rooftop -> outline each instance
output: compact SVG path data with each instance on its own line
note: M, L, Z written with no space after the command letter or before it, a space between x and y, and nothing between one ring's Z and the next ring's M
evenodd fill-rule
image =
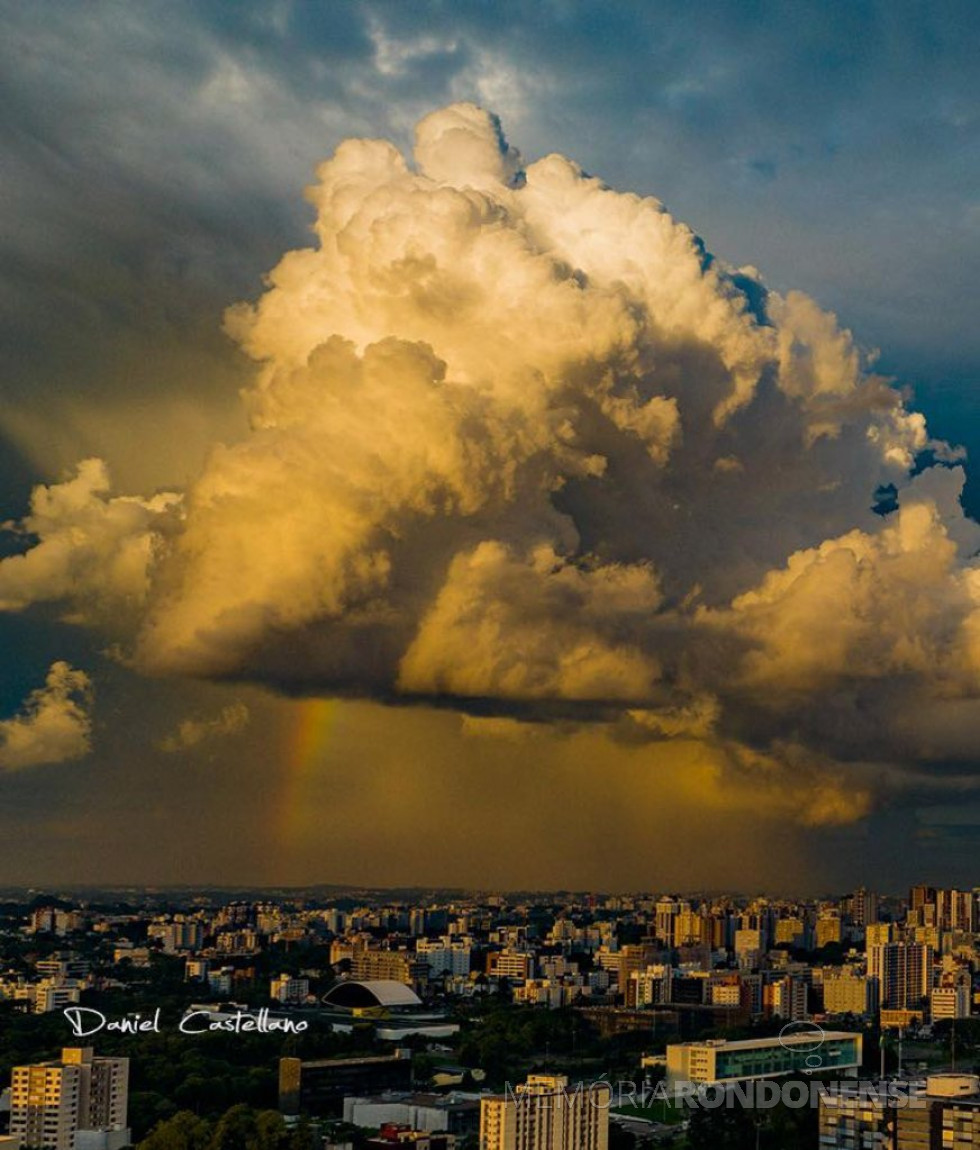
M667 1049L675 1047L730 1050L751 1049L780 1046L785 1048L799 1046L816 1046L831 1042L847 1041L862 1038L858 1032L823 1031L816 1028L808 1031L801 1031L772 1037L732 1040L720 1038L672 1044Z
M394 980L348 980L337 982L322 998L324 1004L351 1008L388 1007L415 1007L423 1005L418 996L407 984Z

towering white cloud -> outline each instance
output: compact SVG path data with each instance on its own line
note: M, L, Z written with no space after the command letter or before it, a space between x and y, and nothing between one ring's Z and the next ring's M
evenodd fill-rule
M167 493L146 500L132 497L110 497L110 479L105 462L89 458L78 465L77 474L63 483L37 487L32 494L30 512L19 522L4 525L9 529L36 540L33 546L0 562L0 610L17 611L39 602L67 603L72 621L103 620L122 609L131 611L144 603L149 586L149 569L160 541L160 521L180 497Z
M927 713L945 699L976 700L980 691L980 536L959 505L962 470L887 382L868 371L849 333L801 293L770 293L754 268L726 268L655 200L613 190L559 155L524 166L493 115L466 103L428 115L417 127L414 167L387 141L347 140L317 172L315 246L284 255L258 304L232 308L226 326L260 367L246 400L252 431L242 442L217 447L182 501L109 499L104 472L91 462L74 482L42 490L25 524L39 544L0 565L0 599L11 609L38 599L61 599L86 616L93 601L145 602L131 653L151 672L238 678L392 699L429 697L475 711L613 723L624 739L693 739L729 772L776 764L811 779L806 819L840 819L828 758L914 759L921 753L913 731L895 743L886 718L898 701ZM876 491L895 488L899 510L876 514ZM927 447L940 463L912 478Z
M11 719L0 721L0 771L20 769L39 765L59 763L84 757L91 749L91 729L90 706L92 699L91 681L85 672L71 667L67 662L57 661L51 665L44 686L29 694L20 713Z

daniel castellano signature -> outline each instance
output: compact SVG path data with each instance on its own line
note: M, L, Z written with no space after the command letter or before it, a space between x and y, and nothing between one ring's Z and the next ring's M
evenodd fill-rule
M233 1012L218 1014L208 1011L189 1011L180 1018L176 1030L186 1034L198 1034L216 1031L239 1033L270 1033L274 1032L301 1033L308 1029L309 1021L270 1017L267 1007L254 1011L237 1010ZM94 1008L76 1006L64 1009L63 1013L72 1028L75 1037L86 1037L102 1031L132 1034L162 1032L161 1007L145 1015L138 1012L119 1018L112 1019Z

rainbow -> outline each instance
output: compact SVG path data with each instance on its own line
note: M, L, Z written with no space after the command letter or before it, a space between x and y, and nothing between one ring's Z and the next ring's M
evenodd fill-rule
M312 817L315 813L311 787L325 761L331 736L334 732L341 709L341 703L335 699L315 699L297 703L297 715L293 726L287 737L284 776L276 816L272 822L280 859L288 865L295 847L305 838L308 831L317 821Z

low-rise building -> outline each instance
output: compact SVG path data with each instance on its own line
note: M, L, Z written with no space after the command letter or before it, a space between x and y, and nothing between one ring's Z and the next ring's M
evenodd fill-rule
M816 1071L856 1072L862 1061L863 1037L860 1033L823 1031L815 1027L795 1031L773 1038L734 1040L716 1039L667 1045L667 1082L672 1088L681 1083L712 1084L768 1078Z

